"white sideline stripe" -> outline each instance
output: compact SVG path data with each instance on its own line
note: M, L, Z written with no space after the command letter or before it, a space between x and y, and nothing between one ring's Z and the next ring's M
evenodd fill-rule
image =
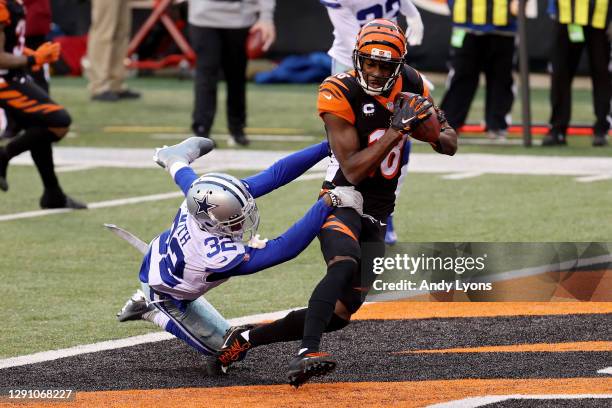
M575 181L583 183L587 183L591 182L607 180L612 179L612 175L610 174L598 174L600 175L596 175L581 177L575 178Z
M602 374L608 374L612 375L612 367L608 367L597 371L597 373Z
M169 192L171 193L166 193L144 196L98 202L88 204L89 209L107 208L144 202L160 200L183 196L181 192ZM51 215L76 211L72 209L51 209L49 210L40 210L4 215L0 216L0 222Z
M434 404L426 406L430 408L474 408L484 406L490 404L514 399L525 400L543 400L562 399L566 400L581 399L608 399L612 398L612 394L541 394L537 395L519 394L514 394L512 395L505 395L485 396L473 397L457 400Z
M0 360L0 369L20 366L55 360L62 358L91 353L128 347L141 344L157 342L176 338L172 334L165 332L157 332L121 339L105 341L97 343L76 346L64 349L47 351ZM278 319L283 317L296 308L268 313L257 314L231 319L227 321L233 326Z
M182 197L182 193L177 191L152 195L105 201L88 204L88 209L96 209L120 206L167 199L178 197ZM51 215L76 211L71 209L52 209L50 210L40 210L4 215L0 215L0 222ZM304 181L316 179L323 179L326 173L313 173L301 176L293 181Z
M457 173L441 176L442 179L453 180L458 180L478 177L483 175L483 173L477 172L467 172L463 173Z
M55 168L55 171L60 173L80 171L94 169L98 167L99 166L93 165L89 165L86 164L82 165L66 165L58 167Z

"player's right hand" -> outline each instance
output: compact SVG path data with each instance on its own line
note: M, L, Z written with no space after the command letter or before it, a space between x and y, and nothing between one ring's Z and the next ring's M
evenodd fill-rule
M61 52L61 47L59 43L45 42L39 47L35 50L33 55L35 59L36 65L40 66L46 63L50 63L54 62L58 60Z
M354 186L338 186L326 192L331 197L332 206L337 207L349 207L354 209L359 215L363 215L363 198L360 192L355 190Z
M427 119L431 114L430 109L432 105L431 101L421 95L405 92L401 92L396 95L394 102L394 110L391 119L390 127L404 134L409 133L419 123Z

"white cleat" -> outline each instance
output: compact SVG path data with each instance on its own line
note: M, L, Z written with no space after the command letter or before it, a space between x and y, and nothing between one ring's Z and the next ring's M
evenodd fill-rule
M210 152L214 147L214 142L210 139L202 137L198 137L194 136L189 138L178 144L170 146L165 146L161 148L157 148L153 157L154 161L163 168L169 169L174 163L181 162L189 165L198 158Z
M143 319L143 315L153 309L153 305L148 305L144 294L139 288L125 304L119 313L116 315L119 322L123 322L131 320L139 320Z

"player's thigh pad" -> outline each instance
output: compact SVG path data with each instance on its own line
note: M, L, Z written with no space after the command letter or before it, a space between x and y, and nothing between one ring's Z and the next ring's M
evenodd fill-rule
M6 113L14 119L21 128L39 127L52 128L65 128L70 126L71 122L71 117L63 106L59 105L49 98L46 92L36 85L31 79L19 78L19 79L7 81L0 81L0 108L4 109Z
M359 238L361 231L361 217L354 210L347 208L336 208L328 217L323 225L319 234L319 238L324 259L327 264L334 258L340 256L348 256L358 261L361 257L361 250L359 242Z

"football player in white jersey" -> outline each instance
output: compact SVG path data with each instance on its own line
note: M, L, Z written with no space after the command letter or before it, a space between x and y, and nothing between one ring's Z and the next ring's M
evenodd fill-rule
M409 45L416 46L422 43L424 28L419 11L410 0L320 0L327 10L334 29L334 39L332 47L328 52L332 59L332 75L334 75L354 69L353 58L353 52L357 35L362 26L373 19L382 18L396 21L398 13L404 14L407 22L406 38ZM385 237L385 242L390 245L394 245L398 238L393 225L393 214L387 218L387 229ZM404 151L406 164L401 167L401 176L396 191L398 197L407 172L408 161L411 145L408 140ZM433 85L427 80L428 87L433 90Z
M147 249L139 274L142 290L137 291L117 315L119 321L144 319L156 324L204 354L213 355L221 348L224 336L230 325L202 295L234 276L251 274L292 259L305 249L314 238L334 207L351 207L362 214L363 198L353 187L337 188L323 194L307 213L281 236L273 240L259 240L256 233L259 222L259 215L255 199L295 179L329 154L329 145L326 141L294 153L278 161L265 171L242 180L223 173L210 173L198 177L189 164L212 149L213 145L208 138L192 137L177 145L158 149L154 158L157 163L167 169L185 196L170 228L152 240Z

